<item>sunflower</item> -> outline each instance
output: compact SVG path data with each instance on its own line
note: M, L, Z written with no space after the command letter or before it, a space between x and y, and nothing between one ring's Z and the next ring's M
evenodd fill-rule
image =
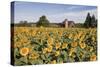
M80 46L83 50L86 46L86 44L84 43L80 43Z
M29 59L33 59L33 60L38 58L39 56L39 54L35 52L31 52L33 53L29 55Z
M21 42L15 42L14 48L18 48L16 47L20 48L22 46Z
M75 35L74 38L74 40L77 40L78 39L78 35Z
M31 35L34 36L36 35L36 31L32 31Z
M47 41L47 43L49 46L53 44L53 38L49 37Z
M78 38L80 38L80 37L83 33L81 30L78 34Z
M60 55L60 51L56 51L55 54L55 56L59 56Z
M47 49L48 52L51 52L52 50L52 46L49 46Z
M62 36L63 32L61 32L63 31L59 32L59 35Z
M72 34L69 34L69 35L70 40L73 36Z
M48 50L47 48L44 48L43 51L44 55Z
M96 55L95 54L90 57L90 61L96 61Z
M93 35L92 39L94 42L96 40L94 36Z
M24 56L28 55L29 51L29 48L23 47L25 48L21 48L20 50L20 54L23 56Z
M56 42L56 49L59 49L61 44L59 41L57 44Z
M80 58L83 58L84 56L84 52L80 52Z
M86 35L82 35L80 38L80 41L83 41L85 36Z
M93 50L93 47L90 47L90 52L94 51Z
M62 48L63 49L64 49L69 45L67 43L63 43Z
M71 48L69 52L69 56L72 56L73 52L75 52L75 48Z
M20 39L20 43L25 46L28 44L30 44L30 42L26 36L24 36Z
M77 46L77 42L73 42L71 45L72 47L76 47Z

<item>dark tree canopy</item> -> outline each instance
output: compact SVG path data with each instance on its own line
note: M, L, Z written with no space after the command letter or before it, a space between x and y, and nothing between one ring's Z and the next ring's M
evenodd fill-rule
M44 14L43 17L42 15L37 23L37 27L44 26L44 27L48 27L49 26L49 22L46 17Z
M21 24L24 24L28 23L26 20L24 21L20 21Z
M96 24L96 28L97 26L97 24L98 20L96 18L96 23L95 21Z
M84 26L88 28L91 26L91 18L90 13L88 13L85 21Z
M96 23L97 25L96 20L94 14L91 19L91 27L96 27Z
M97 27L97 20L96 20L94 15L93 14L91 18L90 13L88 13L86 19L84 23L84 27L88 28L91 27L92 28Z

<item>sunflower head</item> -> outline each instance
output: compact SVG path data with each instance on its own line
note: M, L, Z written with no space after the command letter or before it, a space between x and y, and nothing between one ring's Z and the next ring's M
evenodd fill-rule
M69 56L73 56L71 55L77 50L75 48L71 48L69 51Z
M57 42L59 43L56 43L56 49L59 49L61 44L62 43Z
M23 47L25 48L21 48L20 50L20 54L23 56L24 56L28 55L29 51L29 48Z
M59 56L60 55L60 51L56 51L55 54L55 56Z
M43 51L44 55L48 50L47 48L44 48Z
M29 59L33 59L33 60L38 58L39 56L39 54L35 52L31 53L33 54L30 54Z
M49 37L47 41L47 42L49 46L53 44L53 38Z
M79 44L82 49L83 49L87 46L86 45L85 43L81 43Z
M90 57L90 61L96 61L96 59L97 59L95 54Z
M62 48L63 49L64 49L69 45L67 43L63 43Z
M72 34L69 34L69 35L70 40L73 36Z
M51 46L50 45L47 49L48 52L51 52L53 47Z
M73 42L71 45L72 47L76 47L77 46L77 42Z

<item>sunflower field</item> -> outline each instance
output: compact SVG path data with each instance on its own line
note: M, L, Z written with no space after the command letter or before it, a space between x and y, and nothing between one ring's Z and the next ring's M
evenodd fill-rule
M43 64L53 64L62 63L75 62L96 61L97 59L97 29L95 28L91 28L87 29L83 28L46 28L40 27L42 28L30 27L14 27L14 35L11 41L13 44L11 45L11 49L12 49L14 53L13 52L14 65L22 65Z

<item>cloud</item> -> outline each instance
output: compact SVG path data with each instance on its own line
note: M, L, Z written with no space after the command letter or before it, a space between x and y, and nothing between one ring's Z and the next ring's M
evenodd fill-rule
M51 22L57 22L55 21L60 22L61 22L65 19L67 18L69 20L75 21L77 23L83 23L84 22L88 12L92 15L95 15L96 19L97 17L97 9L91 9L89 10L77 11L78 12L74 11L63 13L55 14L51 15L47 15L49 20L53 21ZM72 7L71 9L74 8L76 7Z
M73 6L75 5L71 6L68 8L66 9L71 10L80 9L86 6Z

